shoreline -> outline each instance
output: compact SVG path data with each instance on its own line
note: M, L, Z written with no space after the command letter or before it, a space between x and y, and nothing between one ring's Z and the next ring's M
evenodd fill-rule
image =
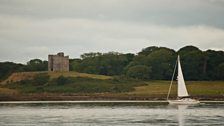
M127 101L129 100L125 101L126 100L120 101L115 101L111 100L113 101L0 101L0 104L59 104L72 103L76 104L75 103L79 104L80 102L80 104L83 103L168 103L168 102L164 100L162 101L146 101L148 100L142 101L129 101L131 100ZM224 103L224 101L200 101L200 103Z
M62 101L60 102L67 101L166 101L166 97L164 96L143 96L121 95L117 95L113 96L107 95L103 96L101 95L64 95L58 94L54 95L38 94L34 94L30 95L30 94L28 95L0 95L0 102L5 101ZM224 101L224 96L195 96L192 98L195 98L201 101ZM177 97L170 97L170 99L174 99Z

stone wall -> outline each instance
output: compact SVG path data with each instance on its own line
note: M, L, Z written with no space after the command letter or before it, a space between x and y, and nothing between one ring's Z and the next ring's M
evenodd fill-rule
M56 55L48 55L48 71L69 71L69 56L64 56L64 54L65 53L61 52Z

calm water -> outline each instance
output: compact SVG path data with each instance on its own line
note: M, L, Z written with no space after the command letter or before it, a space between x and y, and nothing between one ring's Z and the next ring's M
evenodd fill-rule
M190 126L194 125L201 126L224 126L224 103L203 103L199 105L193 106L171 106L166 103L37 103L0 103L0 126L65 126L168 126L166 125L174 126L178 125L183 126Z

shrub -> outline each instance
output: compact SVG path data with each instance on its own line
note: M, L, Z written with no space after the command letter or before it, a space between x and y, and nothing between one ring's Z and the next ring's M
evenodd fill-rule
M68 83L68 78L65 77L61 75L62 76L60 76L56 79L56 83L59 85L63 85L67 83Z
M49 80L49 75L45 74L38 74L35 76L34 77L31 83L35 85L42 85L46 84Z

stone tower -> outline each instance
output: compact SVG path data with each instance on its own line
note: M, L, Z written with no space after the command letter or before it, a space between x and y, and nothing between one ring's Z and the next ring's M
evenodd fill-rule
M56 55L48 55L48 71L69 71L69 56L64 56L64 54L65 53L61 52Z

